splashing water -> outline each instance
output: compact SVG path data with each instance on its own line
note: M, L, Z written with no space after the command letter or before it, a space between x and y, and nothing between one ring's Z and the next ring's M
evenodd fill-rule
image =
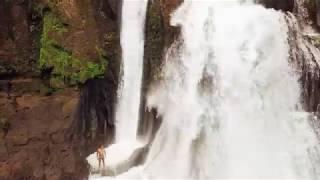
M320 176L313 167L320 166L310 159L308 149L316 146L318 142L314 133L308 122L307 118L298 116L294 113L299 106L300 89L297 77L288 63L288 55L287 28L283 16L280 12L265 9L248 1L235 0L231 1L212 0L204 1L185 0L172 17L172 24L182 27L182 35L167 52L166 63L163 73L163 80L148 95L148 106L157 108L158 112L164 119L151 147L146 163L139 167L134 168L116 178L123 179L135 178L156 179L237 179L243 178L264 179L318 179Z
M186 1L173 16L172 22L181 26L183 42L180 52L173 52L169 59L166 69L164 85L150 95L149 104L156 107L164 118L163 127L159 133L166 136L158 136L156 140L161 141L165 144L160 146L154 145L150 155L153 156L152 151L160 151L159 155L155 155L151 166L146 168L160 177L169 170L160 166L166 156L178 156L173 160L174 168L170 167L172 173L168 177L173 176L187 178L191 177L198 178L311 178L312 174L307 152L307 147L316 143L315 137L311 129L303 130L298 137L292 127L294 123L290 115L295 109L299 102L299 84L288 63L288 56L287 31L281 14L250 3L242 4L238 1L208 1L202 2ZM174 153L174 149L179 149Z

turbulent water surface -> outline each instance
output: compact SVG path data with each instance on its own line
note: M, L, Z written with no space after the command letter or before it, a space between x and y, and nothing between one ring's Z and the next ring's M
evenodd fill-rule
M172 16L171 23L182 28L181 38L176 41L168 51L166 57L166 64L163 70L162 79L148 95L148 106L156 108L164 120L152 144L146 161L143 165L131 169L127 172L113 178L120 179L129 178L162 179L219 179L223 178L232 179L248 178L259 179L319 179L320 175L317 171L318 162L313 160L318 154L316 137L304 114L293 113L300 110L299 98L300 92L297 76L288 62L289 52L287 33L288 29L282 13L266 9L249 1L235 0L231 1L211 0L203 1L185 0ZM117 126L117 131L131 132L127 128L137 127L137 121L131 118L130 127ZM128 118L127 113L132 117L131 108L124 108L119 115ZM135 71L134 67L129 66L123 71ZM134 44L131 37L122 37ZM131 104L129 100L123 100L124 104ZM132 46L128 53L137 50Z

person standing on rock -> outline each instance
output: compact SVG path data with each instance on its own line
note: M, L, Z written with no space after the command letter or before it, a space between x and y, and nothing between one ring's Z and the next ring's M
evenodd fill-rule
M97 150L97 157L99 164L99 168L100 170L101 163L102 161L103 167L104 169L105 167L105 159L106 153L103 145L101 145Z

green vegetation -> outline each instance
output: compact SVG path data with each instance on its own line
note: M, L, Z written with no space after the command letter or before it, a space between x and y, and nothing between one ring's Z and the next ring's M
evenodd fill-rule
M97 63L94 62L85 58L81 59L73 56L72 52L67 50L58 43L57 39L63 39L63 36L68 30L58 17L51 13L45 13L43 21L43 30L41 38L41 44L39 64L40 69L52 69L52 78L50 81L50 85L52 81L57 87L61 87L64 83L72 85L79 83L84 83L87 79L101 77L103 76L107 63L103 50L96 48L99 58L99 62Z

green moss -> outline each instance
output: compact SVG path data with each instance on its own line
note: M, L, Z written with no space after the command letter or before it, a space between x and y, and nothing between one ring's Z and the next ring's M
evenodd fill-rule
M50 80L50 87L54 89L54 90L56 89L60 89L65 88L66 85L65 84L61 77L57 76L56 77L52 77Z
M104 53L101 49L97 48L97 53L99 57L97 64L91 60L83 58L78 58L73 55L72 52L67 50L62 46L58 43L56 39L63 38L63 36L68 30L64 25L59 18L52 13L48 13L44 15L43 24L43 30L41 38L41 44L39 64L40 69L52 69L52 78L53 84L58 84L57 87L63 87L62 83L73 85L79 83L84 83L87 79L101 77L104 75L105 70L107 63Z

